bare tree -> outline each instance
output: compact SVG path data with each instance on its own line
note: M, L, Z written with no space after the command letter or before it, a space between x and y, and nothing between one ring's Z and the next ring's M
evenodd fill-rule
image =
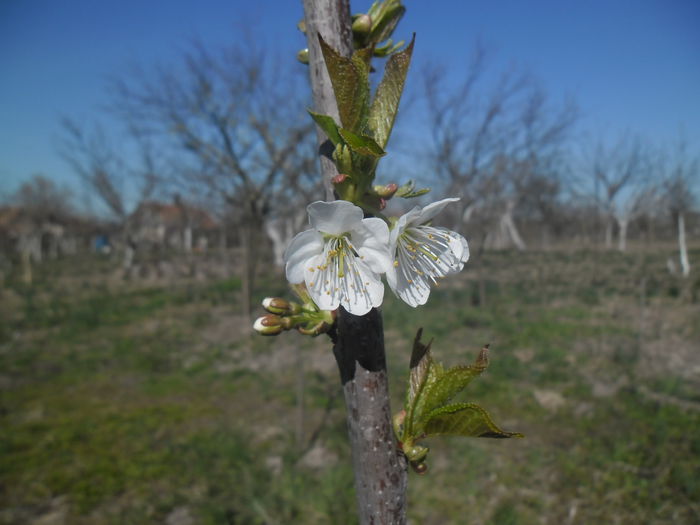
M45 250L51 257L56 257L65 234L65 224L71 221L74 216L72 205L72 194L67 188L60 186L41 174L37 174L22 184L7 201L17 207L12 211L8 234L15 239L15 247L20 256L23 279L26 283L32 283L32 262L42 262Z
M36 174L32 178L21 185L10 199L10 201L20 206L38 220L44 220L54 217L66 216L72 214L72 194L67 188L56 185L52 180L41 174Z
M424 75L426 98L428 104L434 164L443 191L449 195L460 197L462 209L454 215L454 229L460 229L463 221L482 230L483 242L490 246L500 248L512 245L524 250L526 244L516 226L515 213L532 191L533 181L540 183L547 181L550 189L558 189L557 179L564 145L570 130L577 117L577 107L570 101L557 108L553 107L546 94L528 74L511 70L504 72L494 87L486 87L487 56L482 46L477 45L462 81L453 91L447 87L444 71L436 67L429 68Z
M696 158L691 157L687 150L686 142L682 139L677 142L675 149L669 158L665 159L663 168L664 170L663 189L666 206L676 227L679 252L679 259L682 275L686 278L690 273L691 267L688 255L685 224L685 217L695 204L695 198L691 182L697 179L700 172L700 161Z
M604 231L605 247L609 249L613 247L614 226L617 222L619 237L618 248L624 249L626 245L627 226L632 214L640 208L636 203L645 192L642 188L648 181L649 170L648 149L646 152L640 139L626 134L614 143L606 144L598 142L589 161L589 167L594 183L594 195L604 220Z
M251 300L260 248L259 234L276 229L274 223L266 225L268 221L279 218L285 209L292 209L300 201L299 188L318 188L320 183L313 175L314 146L311 136L312 122L298 108L303 107L300 86L301 76L274 62L264 49L256 47L252 37L245 44L215 52L195 43L182 55L181 63L155 69L152 74L140 68L134 75L113 80L114 108L140 133L153 136L180 167L177 174L178 184L188 192L204 194L221 213L235 221L238 239L242 249L243 313L250 317ZM289 99L299 98L300 104L290 104ZM285 242L280 240L273 235L273 242Z
M90 131L86 131L83 127L67 117L61 120L63 132L59 143L59 151L64 160L70 165L85 184L101 201L113 218L122 223L127 217L127 209L124 193L125 166L103 131L99 126Z
M650 212L658 206L659 197L658 190L653 184L647 183L630 190L624 197L624 199L620 199L614 210L614 217L618 227L618 242L617 249L622 252L626 251L627 247L628 230L630 223L641 216Z

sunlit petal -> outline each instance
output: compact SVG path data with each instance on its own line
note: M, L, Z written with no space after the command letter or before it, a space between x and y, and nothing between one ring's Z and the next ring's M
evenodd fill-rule
M447 275L461 271L469 256L469 252L466 239L455 232L442 228L431 227L425 224L431 220L450 203L459 200L451 198L439 201L422 208L416 207L399 219L390 233L390 244L393 257L394 270L386 272L387 282L396 295L413 307L426 303L430 293L430 288Z
M360 224L363 218L363 214L362 209L347 201L339 200L330 202L316 201L307 207L311 227L317 231L333 235L339 235L354 229Z
M418 217L411 220L411 223L420 224L425 224L429 222L443 210L450 203L459 201L459 198L446 198L439 201L429 204L422 209Z
M362 261L357 259L357 263L353 270L345 279L343 283L343 292L341 302L342 306L350 313L354 315L363 315L369 312L371 308L380 306L382 304L384 292L384 286L378 275L371 271L369 267Z
M295 284L302 282L304 279L304 266L309 258L315 256L323 251L323 236L314 230L307 230L296 235L292 240L290 244L285 251L284 255L286 275L290 283Z
M374 273L381 274L391 270L393 260L389 245L389 231L387 225L383 220L376 218L363 219L361 227L352 232L352 241L360 257L369 267Z
M340 304L340 290L337 270L327 263L327 256L324 254L320 254L308 260L304 270L304 278L308 292L318 307L322 310L336 310Z

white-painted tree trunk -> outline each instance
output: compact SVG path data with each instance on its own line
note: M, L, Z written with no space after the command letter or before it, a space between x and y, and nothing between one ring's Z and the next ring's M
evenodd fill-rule
M679 213L677 220L678 238L681 272L684 277L688 276L690 272L690 265L687 250L684 219L683 213Z
M513 244L518 250L523 251L526 249L526 245L519 232L515 224L512 213L513 211L513 205L509 204L506 209L506 211L501 218L501 227L507 234Z
M626 217L617 219L618 227L618 249L621 253L626 251L626 244L629 221L630 220Z
M183 235L183 246L185 253L191 253L192 249L192 229L189 225L184 228Z
M272 243L274 260L277 267L284 267L283 255L286 248L289 244L294 236L302 229L303 222L306 216L302 208L301 212L291 217L265 221L264 226L265 232Z

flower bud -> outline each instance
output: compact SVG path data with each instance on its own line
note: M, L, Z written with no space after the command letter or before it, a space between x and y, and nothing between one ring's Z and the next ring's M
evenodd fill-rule
M383 186L381 185L374 186L374 191L381 197L387 199L391 198L398 190L398 185L395 183L391 183Z
M353 16L352 27L353 34L357 37L365 37L370 31L372 27L372 20L370 16L363 13Z
M410 462L410 464L413 469L417 474L422 475L426 473L428 469L428 468L425 462Z
M338 143L335 148L333 152L332 157L336 164L338 171L342 173L351 173L353 168L352 155L350 148L346 144Z
M278 297L267 297L261 302L264 309L271 313L281 315L289 315L299 313L301 308L297 303L293 303Z
M348 176L347 174L338 174L331 179L331 182L335 185L341 184L347 180Z
M303 49L298 52L296 57L298 61L304 64L309 64L309 51L307 48Z
M253 327L255 331L262 335L277 335L284 330L283 323L283 318L273 314L270 314L257 318Z

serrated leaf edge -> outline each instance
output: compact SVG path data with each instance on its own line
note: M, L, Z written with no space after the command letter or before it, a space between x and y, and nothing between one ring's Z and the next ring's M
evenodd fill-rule
M499 433L504 435L498 437L516 437L521 438L525 436L522 433L505 431L500 428L493 420L488 412L482 407L474 403L456 403L454 404L444 405L433 410L429 415L425 426L427 427L431 419L440 416L454 414L469 409L475 410L483 416L487 425L492 428L494 432ZM463 434L458 434L446 432L430 433L426 433L421 435L420 439L448 435L459 435L467 437L491 437L484 434L476 436L466 436Z

